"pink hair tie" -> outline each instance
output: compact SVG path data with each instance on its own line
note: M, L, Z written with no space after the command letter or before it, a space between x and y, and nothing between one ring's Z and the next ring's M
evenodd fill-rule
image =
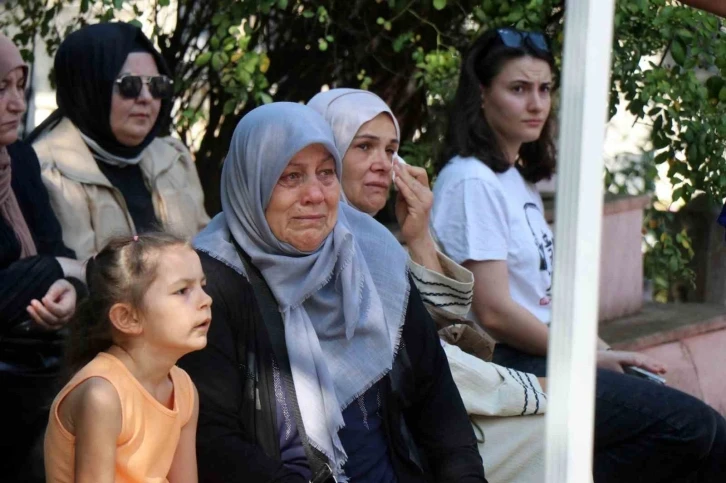
M133 241L136 242L137 242L139 238L138 235L134 235L133 237Z

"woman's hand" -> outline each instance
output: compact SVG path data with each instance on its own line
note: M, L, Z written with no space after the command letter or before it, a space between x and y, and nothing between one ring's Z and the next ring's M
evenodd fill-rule
M46 294L40 301L36 299L31 300L30 304L27 308L27 311L33 320L41 326L49 330L55 330L59 329L68 322L73 315L75 311L77 295L75 289L71 283L64 279L60 279L53 283Z
M401 234L408 245L421 243L430 237L429 226L429 214L433 204L433 194L429 187L427 173L423 168L406 165L394 159L393 168L396 175L394 183L398 189L396 200L395 209L397 220L401 229Z
M623 366L633 366L641 368L657 374L665 374L668 368L663 364L652 358L641 353L625 351L615 351L610 350L606 351L597 351L597 366L604 369L608 369L616 372L623 373Z
M542 392L546 394L547 392L547 378L545 377L537 377L538 381L539 382L542 389Z
M409 249L410 255L412 260L430 270L443 274L443 269L439 261L435 244L429 230L429 214L433 204L433 194L428 185L428 177L426 171L422 168L407 165L394 159L395 184L398 189L395 210L403 239Z

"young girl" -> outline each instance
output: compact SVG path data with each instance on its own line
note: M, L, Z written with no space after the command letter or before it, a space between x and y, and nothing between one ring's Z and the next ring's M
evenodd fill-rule
M205 279L198 255L186 241L168 234L151 233L130 238L112 240L92 261L87 270L90 294L72 325L67 355L69 367L75 374L53 402L45 439L45 463L48 483L113 482L197 482L195 439L198 411L198 394L188 374L174 365L181 356L205 347L211 319L211 299L204 291Z

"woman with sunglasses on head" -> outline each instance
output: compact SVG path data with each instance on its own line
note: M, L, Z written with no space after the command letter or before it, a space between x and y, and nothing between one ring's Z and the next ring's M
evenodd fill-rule
M551 93L555 66L545 35L506 28L488 31L477 39L465 57L451 115L445 149L434 190L433 229L447 255L473 272L475 281L471 316L499 341L494 354L494 363L545 377L551 303L553 236L544 217L543 203L533 183L551 176L555 167L555 152L552 131ZM610 350L603 341L598 341L594 473L595 482L723 481L726 470L726 422L716 411L695 398L668 387L623 374L623 367L636 366L658 373L666 371L662 365L642 354Z
M173 83L163 58L139 28L126 23L110 23L84 27L68 36L60 46L54 61L58 109L29 136L41 162L44 182L50 194L52 205L62 225L64 241L82 260L94 254L114 235L131 235L159 228L169 229L182 236L193 236L209 221L203 205L203 195L196 168L188 150L180 141L170 137L158 137L168 119L172 105Z

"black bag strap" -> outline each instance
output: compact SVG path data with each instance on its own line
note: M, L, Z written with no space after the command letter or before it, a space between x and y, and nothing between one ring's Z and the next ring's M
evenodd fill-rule
M242 261L256 297L262 318L270 338L271 345L280 371L280 375L286 387L288 402L296 424L311 471L311 483L333 483L337 481L325 456L310 445L302 420L292 376L290 363L285 341L284 324L278 308L278 304L266 283L257 268L253 265L249 256L232 237L233 242Z

